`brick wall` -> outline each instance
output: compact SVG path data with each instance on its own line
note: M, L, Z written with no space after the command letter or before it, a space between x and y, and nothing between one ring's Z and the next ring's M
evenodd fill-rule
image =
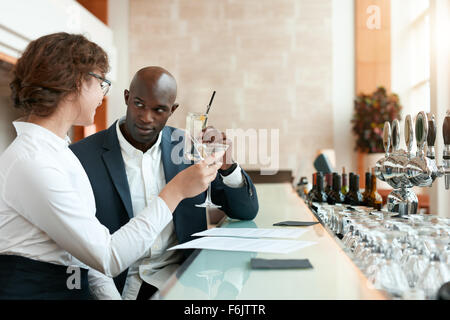
M279 169L291 169L295 175L309 175L313 170L312 162L318 149L333 148L332 73L332 0L326 0L130 0L129 35L130 79L139 68L150 65L159 65L170 71L177 79L179 91L177 100L181 106L167 124L184 128L186 112L191 111L205 111L213 90L217 91L210 115L210 124L223 130L230 128L279 129L280 146ZM243 167L256 170L260 165L246 163Z

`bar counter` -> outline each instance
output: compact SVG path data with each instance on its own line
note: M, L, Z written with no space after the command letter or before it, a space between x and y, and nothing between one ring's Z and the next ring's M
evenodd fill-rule
M309 228L298 240L313 241L317 244L286 254L277 254L208 250L196 250L180 267L177 273L170 278L161 290L158 298L168 300L189 299L272 300L307 300L314 299L337 300L369 300L390 299L383 292L376 290L343 250L338 240L320 223L313 226L299 228ZM259 213L253 221L239 221L225 218L219 227L226 228L242 227L249 228L273 228L274 223L291 220L302 221L318 221L303 200L296 193L290 184L256 184L259 201ZM251 270L250 261L253 257L268 259L309 259L314 269L296 270Z

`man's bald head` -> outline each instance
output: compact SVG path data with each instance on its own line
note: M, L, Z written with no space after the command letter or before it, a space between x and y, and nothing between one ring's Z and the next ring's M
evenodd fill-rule
M154 94L162 98L167 99L174 102L176 98L177 92L177 84L175 78L166 69L156 66L150 66L141 69L136 73L131 81L129 90L131 94L137 93L137 95L144 94L150 91Z
M127 114L125 124L122 128L126 139L133 145L144 152L154 144L160 132L164 127L168 119L179 105L175 103L177 92L177 86L175 78L169 72L163 68L155 66L151 66L140 69L134 76L130 84L129 90L125 90L124 94L125 102L127 106Z

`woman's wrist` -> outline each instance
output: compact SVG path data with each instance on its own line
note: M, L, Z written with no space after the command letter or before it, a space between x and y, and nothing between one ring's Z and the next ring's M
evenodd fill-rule
M181 191L176 184L169 182L163 189L158 196L166 202L166 204L172 213L173 213L175 209L178 205L184 198L184 196Z

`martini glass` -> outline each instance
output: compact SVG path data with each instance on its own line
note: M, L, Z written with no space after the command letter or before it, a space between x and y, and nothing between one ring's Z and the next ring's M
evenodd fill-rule
M225 144L217 143L205 143L202 141L203 133L203 129L205 128L208 117L208 113L202 113L188 112L186 119L186 126L184 142L184 157L190 161L197 162L204 160L205 157L212 155L217 156L217 161L223 155L229 146ZM211 199L211 182L208 187L206 199L204 203L196 205L198 207L202 207L206 208L206 216L207 226L209 229L209 208L220 208L221 206L214 204Z
M230 145L218 143L204 143L200 144L194 144L199 153L202 159L207 156L212 156L216 158L216 160L220 160L220 159L225 153L229 146ZM195 205L196 207L211 208L221 208L221 206L213 203L211 199L211 182L209 184L207 192L207 196L204 203Z

